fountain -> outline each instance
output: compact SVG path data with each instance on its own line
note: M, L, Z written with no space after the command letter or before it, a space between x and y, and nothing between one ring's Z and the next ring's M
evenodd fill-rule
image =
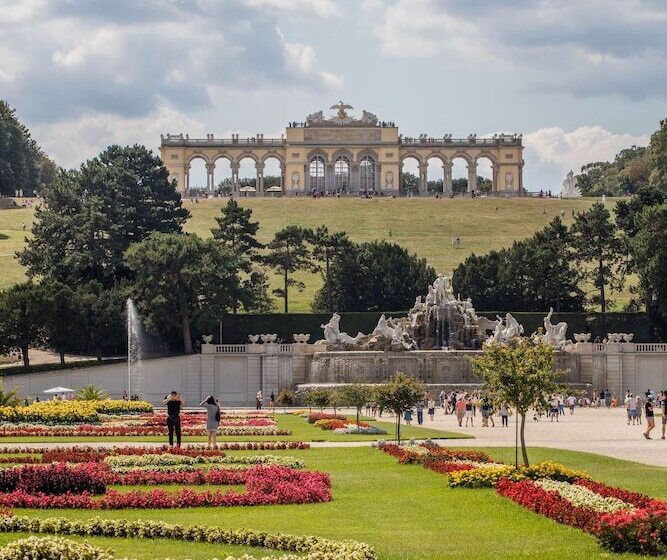
M143 325L137 308L131 298L128 298L126 304L127 321L128 371L128 399L135 395L141 395L143 388L143 366L142 362L143 354Z

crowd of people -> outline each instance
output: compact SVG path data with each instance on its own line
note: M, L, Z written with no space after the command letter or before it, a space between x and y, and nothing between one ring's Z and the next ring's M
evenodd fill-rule
M649 389L643 394L632 394L628 388L623 402L627 415L627 425L643 425L642 417L644 416L646 421L646 429L642 435L647 439L651 439L651 433L655 428L655 416L656 408L662 412L662 418L661 439L666 439L667 419L667 390L661 390L656 396L655 392Z

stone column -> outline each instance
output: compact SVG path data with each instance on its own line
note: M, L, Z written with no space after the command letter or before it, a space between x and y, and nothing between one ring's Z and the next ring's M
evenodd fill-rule
M184 184L186 193L189 189L189 176L190 166L189 164L184 166Z
M236 195L239 191L239 170L240 166L239 162L232 162L231 165L232 193Z
M264 162L256 162L256 184L255 186L257 194L264 194L264 179L263 175L264 171Z
M211 193L213 190L215 185L214 182L214 176L215 164L209 164L211 163L207 164L206 163L207 179L207 188Z
M279 185L283 192L283 194L286 194L286 188L285 184L286 174L286 167L284 163L280 163L280 183Z
M359 164L355 163L350 163L350 178L349 193L360 193L360 177Z
M477 165L476 160L472 162L468 163L468 171L467 192L477 191Z
M332 163L325 164L324 189L326 191L335 192L334 164Z
M427 178L428 162L419 162L419 182L418 187L419 195L423 196L428 194L427 185Z
M450 162L446 162L448 163L443 164L443 194L450 195L452 192L452 170L453 164Z
M494 163L492 163L492 191L495 192L499 190L499 181L498 183L499 177L498 179L499 171L499 166Z

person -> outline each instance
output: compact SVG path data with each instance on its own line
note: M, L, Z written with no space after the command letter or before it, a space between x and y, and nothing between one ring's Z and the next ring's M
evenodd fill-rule
M122 399L126 401L128 400L128 393L129 392L125 391L124 390Z
M417 421L419 426L423 425L423 416L424 402L425 401L421 400L417 402L416 407L417 417Z
M576 397L575 399L574 395L570 394L567 398L566 403L568 407L570 410L570 414L573 415L574 413L575 406L576 402Z
M465 404L465 414L466 422L465 426L467 427L468 425L469 420L472 428L473 426L474 428L474 422L473 403L472 398L469 398Z
M269 405L270 409L275 411L275 397L274 392L271 392L270 396Z
M627 415L627 424L630 425L630 424L635 425L637 400L631 393L625 400L625 404Z
M646 439L652 439L650 436L650 432L654 429L655 425L654 412L653 404L653 400L654 399L650 398L646 400L645 408L645 412L647 425L647 429L643 434Z
M565 408L564 403L564 399L563 395L559 393L557 396L558 400L558 411L559 415L565 415L564 408Z
M445 405L445 400L446 398L444 389L440 391L439 395L439 399L440 407L444 409L446 408Z
M464 417L466 413L466 402L462 396L456 402L455 407L455 411L459 426L462 427L462 422Z
M482 403L481 409L482 423L482 427L488 427L488 421L490 409L490 405L486 399L484 399Z
M611 392L607 389L605 389L603 394L604 398L605 406L608 408L612 407L611 406Z
M553 395L549 405L550 409L550 420L552 423L555 417L557 423L559 420L559 400L557 395Z
M167 407L167 424L169 435L169 446L173 448L174 442L174 434L176 437L177 448L181 446L181 422L180 413L183 402L180 395L176 391L172 391L169 395L165 397L164 403Z
M435 407L436 406L435 401L431 398L429 397L427 405L427 412L431 421L434 421Z
M407 426L411 425L412 417L412 410L410 409L406 409L404 412L404 419Z
M508 427L509 408L508 407L506 403L502 403L499 410L501 418L501 423L502 427Z
M261 411L263 402L263 397L261 389L256 393L256 409Z
M206 407L207 415L207 419L206 428L208 441L207 444L207 448L216 448L217 446L216 438L221 418L221 412L219 404L213 396L209 395L205 400L200 403L200 406Z

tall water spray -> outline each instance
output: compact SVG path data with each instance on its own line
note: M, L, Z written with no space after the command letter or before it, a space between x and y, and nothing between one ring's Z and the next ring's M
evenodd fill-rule
M128 397L130 398L134 395L141 395L143 387L143 369L142 358L143 346L142 341L143 327L138 310L131 298L128 298L126 304L127 317L128 377Z

